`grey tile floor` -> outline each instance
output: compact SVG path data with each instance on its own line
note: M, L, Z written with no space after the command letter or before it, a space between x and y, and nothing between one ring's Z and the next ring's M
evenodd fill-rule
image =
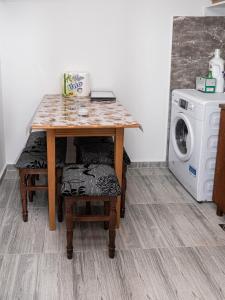
M0 186L0 299L53 299L87 299L112 300L129 299L139 300L190 299L225 299L225 232L217 225L225 222L225 217L217 217L215 211L215 205L211 203L197 204L166 168L133 168L128 170L127 206L125 219L122 220L120 228L117 232L117 252L114 260L109 259L107 255L107 233L103 229L101 224L84 224L75 226L74 243L74 257L72 261L67 260L65 250L65 223L57 224L57 229L54 233L48 230L47 193L39 193L29 208L29 223L23 223L20 215L21 208L17 174L14 170L8 171Z

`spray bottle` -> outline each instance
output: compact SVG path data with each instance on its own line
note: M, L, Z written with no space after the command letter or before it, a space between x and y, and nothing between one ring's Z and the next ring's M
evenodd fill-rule
M224 91L224 61L220 56L220 49L216 49L214 55L214 57L210 60L209 65L209 69L212 73L212 77L215 78L216 78L216 92L219 93L223 93Z

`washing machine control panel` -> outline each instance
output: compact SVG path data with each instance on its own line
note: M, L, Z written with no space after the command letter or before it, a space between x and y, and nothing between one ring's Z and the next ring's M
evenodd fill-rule
M179 100L179 107L180 107L186 110L188 109L188 101L185 100L181 98Z
M174 99L173 102L177 104L177 105L183 109L188 110L193 110L194 108L194 104L182 98L177 98L179 99Z

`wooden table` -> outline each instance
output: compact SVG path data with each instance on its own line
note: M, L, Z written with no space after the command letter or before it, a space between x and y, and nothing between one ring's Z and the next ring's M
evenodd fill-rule
M55 137L104 136L113 136L115 147L114 157L115 169L118 179L121 185L122 179L123 147L124 139L124 128L140 128L139 123L135 121L126 109L117 101L112 103L100 102L92 102L88 99L64 98L60 95L45 95L39 107L36 112L31 125L32 129L39 129L47 131L47 149L48 171L48 191L49 213L49 222L50 230L56 230L55 215L55 199L56 195L55 186L56 182L55 173ZM89 112L87 117L82 117L78 115L78 107L85 106ZM118 197L117 206L117 224L119 227L120 219L120 197Z

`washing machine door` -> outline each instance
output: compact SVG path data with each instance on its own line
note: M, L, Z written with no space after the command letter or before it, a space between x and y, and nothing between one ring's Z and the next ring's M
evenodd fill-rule
M182 113L178 113L175 117L172 123L171 133L172 143L174 150L176 154L180 160L185 161L189 160L193 151L194 139L194 138L193 132L191 124L188 118Z

